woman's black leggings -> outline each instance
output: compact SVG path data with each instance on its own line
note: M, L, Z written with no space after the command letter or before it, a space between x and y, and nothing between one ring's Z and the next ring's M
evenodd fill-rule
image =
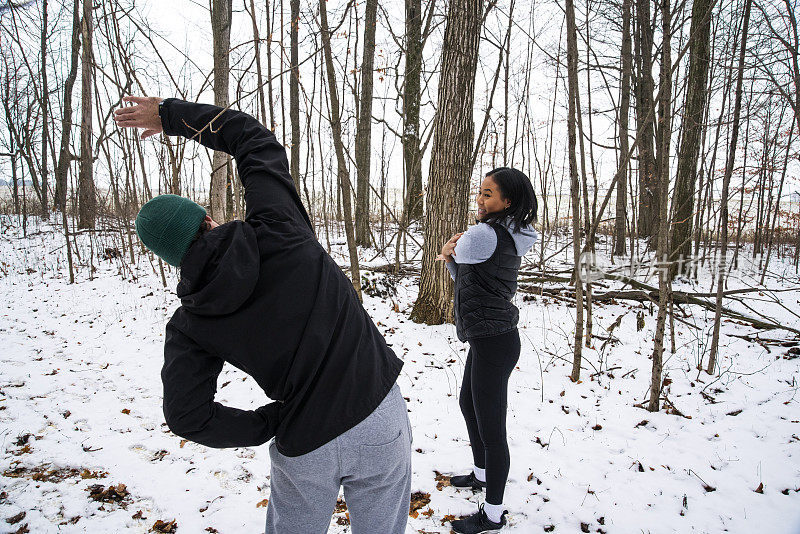
M466 422L475 466L486 470L486 503L501 505L508 475L510 459L506 433L506 417L508 380L520 356L520 340L518 331L515 329L509 332L495 336L471 340L460 395L460 407Z

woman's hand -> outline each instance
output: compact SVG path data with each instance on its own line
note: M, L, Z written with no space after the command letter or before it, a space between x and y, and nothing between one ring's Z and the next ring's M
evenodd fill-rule
M116 110L114 115L114 119L118 127L125 128L140 128L144 129L140 139L144 139L162 132L162 124L158 112L158 105L163 99L156 97L147 97L125 96L123 102L135 103L133 106L126 106Z
M441 250L441 253L434 259L437 261L444 261L449 264L453 260L452 256L454 252L455 247L458 240L463 234L463 231L452 236L444 245Z

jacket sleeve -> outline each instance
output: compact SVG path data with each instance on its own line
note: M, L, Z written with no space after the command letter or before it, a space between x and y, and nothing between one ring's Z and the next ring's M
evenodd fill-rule
M454 261L459 264L476 264L481 263L489 259L495 251L497 244L497 235L494 229L489 224L479 223L475 225L470 226L457 242L452 256Z
M455 281L457 276L458 270L458 264L454 261L450 261L452 262L446 262L445 264L448 271L452 279Z
M161 375L164 389L163 408L166 422L172 432L179 436L213 448L258 446L274 437L278 424L279 402L273 402L254 410L243 410L224 406L214 401L218 376L223 366L224 361L205 352L192 340L169 324L166 333L165 360Z
M206 104L193 103L175 99L165 99L161 106L161 117L164 133L168 135L178 135L194 140L211 149L228 153L234 157L240 178L245 190L246 220L262 215L281 218L291 217L302 227L313 230L310 220L297 192L290 174L285 148L279 143L274 134L252 116L242 112Z

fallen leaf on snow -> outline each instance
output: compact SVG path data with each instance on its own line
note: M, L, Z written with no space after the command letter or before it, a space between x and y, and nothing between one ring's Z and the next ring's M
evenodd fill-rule
M418 515L417 511L426 506L430 503L430 494L424 492L419 491L412 493L411 497L410 506L410 510L409 515L415 519Z
M6 519L6 522L13 525L14 524L18 523L24 519L26 515L26 511L21 511L21 512L13 516Z
M151 528L150 532L154 532L168 534L174 534L177 530L177 525L176 520L165 522L161 520L157 520Z

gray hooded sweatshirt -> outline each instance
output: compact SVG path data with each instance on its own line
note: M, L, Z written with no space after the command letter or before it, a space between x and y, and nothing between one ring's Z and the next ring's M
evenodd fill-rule
M497 236L493 228L488 224L480 222L469 228L458 240L452 257L454 261L446 264L451 277L455 280L459 264L476 264L481 263L489 259L495 251L497 244ZM538 239L538 234L532 226L522 226L516 232L512 230L513 225L509 218L498 222L509 231L516 247L517 255L524 256L532 247Z

